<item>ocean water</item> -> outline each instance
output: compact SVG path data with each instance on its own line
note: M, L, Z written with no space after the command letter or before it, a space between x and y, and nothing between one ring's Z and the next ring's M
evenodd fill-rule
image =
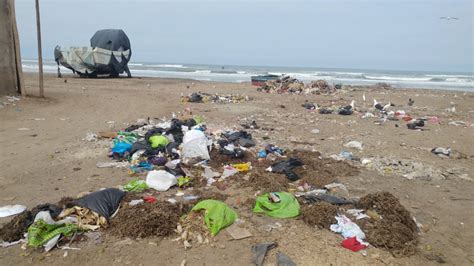
M217 65L184 64L164 63L150 63L130 62L129 67L134 77L142 77L184 78L205 81L230 82L240 83L241 82L250 82L250 77L255 75L266 74L286 74L306 82L314 80L323 79L331 83L339 83L349 85L369 85L381 82L388 83L395 87L404 88L417 88L474 91L474 73L445 73L437 72L369 70L345 69L313 68L279 67L251 66ZM37 60L22 59L23 71L28 72L38 72ZM45 73L57 73L57 64L52 60L46 60L43 64L43 69ZM61 67L61 73L71 73L73 72L65 68Z

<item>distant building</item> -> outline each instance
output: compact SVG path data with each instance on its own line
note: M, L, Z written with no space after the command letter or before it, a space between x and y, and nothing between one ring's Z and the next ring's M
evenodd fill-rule
M0 57L0 95L12 95L21 93L24 88L21 62L20 47L16 22L14 0L0 0L0 50L2 54Z

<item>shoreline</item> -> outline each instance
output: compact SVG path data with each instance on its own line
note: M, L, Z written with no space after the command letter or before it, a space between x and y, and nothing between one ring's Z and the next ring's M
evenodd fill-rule
M62 77L57 79L92 80L148 80L165 81L190 82L195 82L206 84L235 84L239 85L251 86L251 83L250 81L240 82L212 81L202 80L187 78L163 77L134 76L132 78L128 78L122 75L118 78L113 78L103 77L94 79L90 78L80 78L77 74L68 73L66 74L62 73ZM474 94L474 91L469 91L467 90L446 88L442 89L432 88L404 87L391 86L393 87L391 89L399 91L416 91L423 92L430 91L448 93L453 92L457 92L465 94ZM372 85L359 85L343 84L343 86L349 89L362 90L369 90L374 89ZM35 76L37 76L37 72L23 72L24 77L30 79ZM44 73L44 77L57 78L57 75L52 73ZM253 88L257 89L259 86L252 86ZM333 84L338 84L336 83L332 83L328 81L328 83ZM305 84L309 83L306 80Z

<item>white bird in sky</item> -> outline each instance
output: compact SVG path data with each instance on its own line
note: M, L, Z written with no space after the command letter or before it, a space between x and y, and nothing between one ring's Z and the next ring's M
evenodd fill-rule
M459 20L459 18L455 17L451 17L447 16L449 17L440 17L440 19L451 20Z

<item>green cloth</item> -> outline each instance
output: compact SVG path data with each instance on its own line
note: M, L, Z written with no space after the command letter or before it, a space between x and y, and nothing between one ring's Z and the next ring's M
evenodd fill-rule
M150 142L152 148L155 149L159 147L163 147L163 148L167 146L169 142L168 138L162 135L154 135L149 138L149 142Z
M56 236L60 234L67 236L71 236L75 232L79 230L78 226L74 224L47 224L44 220L40 219L37 221L28 228L28 246L35 247L39 247L43 245Z
M141 192L149 188L145 181L136 179L129 182L123 187L124 189L125 190L129 192Z
M238 217L237 213L234 211L224 203L220 201L207 199L209 200L204 200L200 202L193 207L191 211L198 211L204 209L205 211L205 215L204 219L207 226L210 230L213 236L217 235L220 230L232 224Z
M252 212L259 213L264 213L269 216L279 218L288 218L295 217L299 215L300 206L298 202L294 196L290 193L284 192L274 192L280 197L280 202L276 203L271 201L269 198L269 192L256 198L256 204Z

